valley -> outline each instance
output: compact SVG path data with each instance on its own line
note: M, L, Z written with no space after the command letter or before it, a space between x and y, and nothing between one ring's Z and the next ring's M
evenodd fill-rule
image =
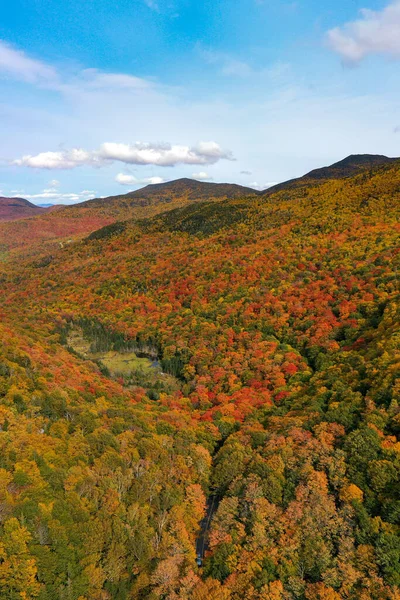
M0 225L0 241L4 259L0 263L0 596L6 600L260 600L397 600L400 584L399 476L400 470L400 282L400 177L399 162L366 156L328 167L321 176L258 194L227 185L217 188L181 180L110 199L97 200Z

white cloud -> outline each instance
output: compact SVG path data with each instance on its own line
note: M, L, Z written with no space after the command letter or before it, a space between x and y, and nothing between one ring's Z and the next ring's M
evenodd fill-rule
M17 79L30 83L47 83L56 82L57 78L57 73L54 68L40 61L28 57L23 51L17 50L5 42L0 40L0 73L4 73Z
M352 63L357 63L370 54L381 54L400 59L400 1L396 0L380 11L361 9L361 18L357 20L333 29L328 32L328 43L333 50L342 56L345 62Z
M27 155L13 161L13 165L42 169L71 169L81 166L89 166L98 167L110 162L116 161L128 164L145 165L154 165L166 167L175 166L179 164L202 165L214 164L222 159L233 160L232 153L224 150L215 142L201 142L195 147L177 145L141 143L129 144L109 142L102 144L98 150L92 151L76 148L65 151L54 151L43 152L36 155Z
M56 179L52 179L54 180L49 181L48 186L49 184L50 188L58 188L60 184L60 182Z
M153 177L138 179L135 176L122 173L119 173L115 178L116 182L122 185L130 186L137 185L151 184L151 185L163 183L165 180L162 178L157 176Z
M203 181L212 181L213 178L206 172L202 171L201 172L195 173L192 174L192 178L196 180Z
M72 204L78 202L82 202L96 197L96 192L92 190L85 190L75 193L61 193L53 188L48 188L36 194L26 194L22 192L24 198L32 201L37 204L42 204L46 202L50 204Z
M24 155L21 159L17 159L12 163L18 166L24 166L39 169L71 169L76 167L85 165L96 166L100 166L102 161L101 160L96 153L86 151L82 149L77 148L67 151L58 151L54 152L50 151L40 153L34 156L30 155Z
M141 143L139 142L133 145L120 143L104 143L100 148L98 154L102 159L109 160L115 160L129 164L167 166L174 166L178 164L213 164L222 159L232 160L232 155L230 151L224 151L216 142L201 142L195 147L165 144L159 144Z
M145 140L175 140L190 147L191 140L210 139L233 151L238 163L221 159L213 169L214 178L220 181L234 181L247 182L245 174L238 175L241 169L251 169L247 181L265 182L269 178L280 182L301 175L315 167L332 163L349 154L368 152L397 156L399 137L393 133L393 127L399 124L398 116L400 84L396 74L397 64L387 63L385 69L373 70L374 87L370 85L371 77L350 82L346 74L329 72L320 79L316 73L313 87L304 74L293 69L284 76L284 80L257 77L253 84L260 87L244 86L239 78L227 86L207 70L210 83L199 91L196 64L182 87L167 87L154 81L144 88L118 87L111 89L89 84L98 71L71 76L71 65L66 69L59 67L60 81L67 82L55 90L47 91L49 87L35 84L26 96L18 90L18 103L13 94L3 94L0 100L0 151L1 185L7 190L21 185L21 175L33 185L43 176L40 185L45 188L51 187L46 180L59 175L57 171L27 174L12 165L2 157L36 156L44 150L60 150L78 148L98 150L104 141ZM108 197L122 188L113 180L118 171L125 171L124 163L119 162L113 167L96 170L84 167L67 172L69 189L97 188L99 195ZM162 170L163 176L169 180L212 168L205 165L189 165Z
M115 178L116 182L122 185L133 185L137 184L137 180L134 176L125 174L123 173L119 173Z
M259 182L253 182L249 184L249 187L257 190L262 191L267 189L275 185L277 185L278 182L269 182L262 184L257 183Z

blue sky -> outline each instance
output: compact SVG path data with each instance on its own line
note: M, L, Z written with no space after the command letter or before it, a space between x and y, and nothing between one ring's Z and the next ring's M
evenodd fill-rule
M234 182L260 188L299 175L315 167L334 162L351 153L378 153L400 156L400 84L398 76L400 63L400 3L374 0L282 0L98 0L89 3L76 0L13 0L0 8L0 188L2 195L21 195L37 203L54 202L71 203L93 197L122 193L149 183L183 177Z

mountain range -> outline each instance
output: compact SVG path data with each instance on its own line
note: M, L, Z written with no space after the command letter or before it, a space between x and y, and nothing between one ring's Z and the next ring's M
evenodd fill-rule
M95 199L73 205L64 206L38 207L23 199L15 199L1 198L0 203L0 246L8 250L27 249L33 253L40 252L43 245L48 248L76 240L104 226L133 219L148 219L164 213L189 206L190 221L198 214L199 220L203 218L196 207L202 203L217 203L245 199L244 208L248 202L255 202L257 198L275 198L278 193L287 193L289 198L295 198L291 190L305 190L332 180L338 181L350 178L355 174L366 173L372 174L396 165L399 159L392 159L378 155L354 155L328 167L313 171L303 177L283 183L263 191L259 191L234 184L222 184L185 179L147 186L141 189L121 195ZM214 213L215 219L208 221L208 226L214 226L218 207L208 207L209 214Z
M270 195L278 191L296 188L322 182L324 180L347 178L365 170L378 168L396 164L400 159L387 157L382 155L352 155L330 166L316 169L299 178L280 183L265 190L261 191L235 184L205 182L184 178L165 183L149 185L138 190L119 195L90 200L67 207L65 209L94 208L105 209L111 212L115 210L121 212L135 208L162 205L175 207L177 203L183 204L213 199L218 200L259 195ZM22 198L10 198L0 197L0 221L7 221L36 216L52 209L52 205L38 206Z

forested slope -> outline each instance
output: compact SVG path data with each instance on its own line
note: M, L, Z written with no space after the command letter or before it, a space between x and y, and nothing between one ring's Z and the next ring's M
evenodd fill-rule
M53 207L49 209L40 208L22 199L0 199L0 252L17 252L21 249L25 252L35 253L42 251L44 245L49 252L54 248L67 243L72 243L103 226L130 219L149 218L160 213L194 203L206 201L215 201L257 194L254 190L233 184L218 184L202 182L189 179L181 179L166 183L149 185L141 189L121 195L99 198L68 206ZM12 212L13 223L1 223L3 219L8 221ZM2 200L6 201L2 207Z
M0 196L0 222L7 221L13 221L18 219L31 217L46 212L46 209L37 206L22 198L12 197L14 198L4 197Z
M0 264L2 291L0 306L0 597L5 599L74 600L152 599L181 600L396 600L400 593L400 384L399 237L400 171L395 164L374 171L268 195L181 206L153 218L114 224L71 244L34 256L27 252ZM108 371L97 355L108 351L120 359L132 351L157 363L156 376L139 368L129 375ZM218 507L210 525L208 548L201 568L196 565L196 540L210 494L218 498ZM91 354L71 345L71 331L79 332Z
M382 155L361 154L359 155L351 155L340 161L329 166L315 169L301 177L277 184L265 190L262 194L269 194L274 193L283 189L289 189L317 184L325 181L353 177L362 172L368 172L370 176L380 170L385 170L385 167L392 166L400 164L400 158L392 158Z

